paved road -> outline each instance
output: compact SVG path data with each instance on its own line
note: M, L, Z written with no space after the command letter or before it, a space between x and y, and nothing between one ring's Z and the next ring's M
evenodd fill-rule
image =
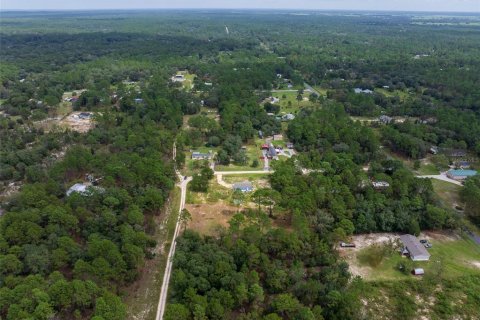
M181 197L178 217L172 241L168 256L163 279L159 301L157 309L156 320L162 320L165 310L168 293L169 282L171 274L173 262L173 258L175 253L176 245L176 240L179 234L181 221L180 220L180 212L184 209L185 205L186 198L187 184L193 179L189 176L186 180L181 176L181 180L178 184L181 189Z
M451 179L446 176L446 174L442 173L438 175L420 175L416 177L419 178L430 178L439 180L447 182L461 186L463 186L462 183L456 180Z

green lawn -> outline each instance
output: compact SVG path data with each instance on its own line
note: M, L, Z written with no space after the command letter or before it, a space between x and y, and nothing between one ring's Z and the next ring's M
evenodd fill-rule
M309 101L297 101L297 97L298 93L296 92L273 92L272 96L280 99L279 106L280 104L280 114L285 114L289 113L296 114L300 109L315 105ZM309 97L309 93L304 93L303 95L304 99Z
M480 247L468 238L462 238L458 240L430 240L433 246L429 251L431 255L430 261L424 262L414 262L407 258L403 257L397 252L390 252L386 254L381 263L374 267L368 263L368 259L364 257L370 248L366 248L359 252L357 256L359 265L362 266L371 266L371 271L369 281L388 280L405 280L413 277L411 275L400 272L397 267L400 262L405 263L409 269L417 267L424 268L425 272L425 277L430 276L441 276L447 278L453 278L469 274L479 274L480 268L473 263L480 263Z
M217 183L216 176L209 183L208 193L194 192L189 189L187 190L186 199L186 203L191 204L196 204L215 203L221 200L228 200L231 196L233 192L231 189L226 188L222 186Z
M420 167L417 171L418 174L421 175L437 175L440 173L439 171L434 164L424 164L422 163Z
M438 196L443 206L450 209L454 208L455 204L461 204L460 196L459 194L462 187L449 182L432 179L432 184L435 192Z
M407 91L396 90L390 91L388 89L380 88L375 88L374 91L382 94L387 97L391 97L398 96L400 99L400 101L404 101L409 95Z

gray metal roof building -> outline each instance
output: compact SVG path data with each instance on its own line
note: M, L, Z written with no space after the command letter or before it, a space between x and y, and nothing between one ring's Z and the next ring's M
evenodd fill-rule
M234 190L238 190L244 192L248 192L253 191L253 186L251 182L247 181L243 182L235 183L233 186L233 187Z
M419 240L414 236L409 234L405 234L400 236L400 240L401 240L404 246L404 251L406 250L409 254L411 259L414 261L428 261L430 257L430 255L423 244L421 244Z

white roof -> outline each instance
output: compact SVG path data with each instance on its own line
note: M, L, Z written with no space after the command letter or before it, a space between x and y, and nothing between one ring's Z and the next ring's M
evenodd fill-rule
M71 193L75 192L80 193L86 193L87 191L88 186L84 184L80 183L77 183L72 186L67 190L66 194L68 197Z

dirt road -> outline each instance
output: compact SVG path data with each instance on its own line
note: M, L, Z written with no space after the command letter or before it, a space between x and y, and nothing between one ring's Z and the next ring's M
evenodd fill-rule
M455 184L461 186L463 186L461 182L457 181L458 180L451 179L448 177L447 177L446 173L442 172L441 174L437 175L421 175L416 177L419 178L430 178L439 180Z

